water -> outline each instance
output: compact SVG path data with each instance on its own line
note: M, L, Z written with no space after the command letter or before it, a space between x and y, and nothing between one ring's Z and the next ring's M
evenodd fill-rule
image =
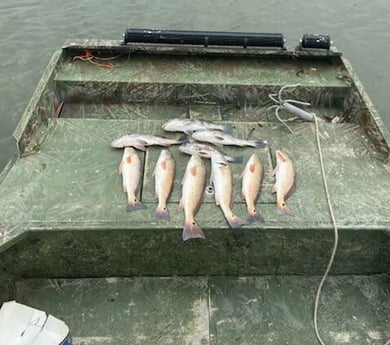
M189 1L171 0L166 3L160 0L113 0L109 1L89 0L67 1L61 0L1 0L0 7L0 171L15 151L12 133L26 106L54 50L60 48L66 38L77 37L118 39L127 27L229 31L282 32L288 40L287 46L294 47L303 33L323 33L330 34L335 44L351 62L377 109L381 113L386 125L390 129L390 100L388 88L390 84L390 22L387 17L390 10L390 0L367 1L363 0L350 1L330 0L293 0L289 1L277 0L216 0L212 2L207 0Z

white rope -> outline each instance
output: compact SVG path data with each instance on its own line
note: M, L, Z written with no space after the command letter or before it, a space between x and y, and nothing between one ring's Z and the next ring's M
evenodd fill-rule
M320 162L322 177L326 195L327 202L334 230L334 243L331 255L326 269L323 275L317 290L315 299L314 308L314 328L317 339L321 345L325 345L319 333L318 326L318 313L319 301L323 286L327 278L333 264L335 256L337 251L339 239L338 231L338 227L336 221L333 209L331 202L330 195L327 183L323 157L321 148L320 137L319 133L318 120L314 114L315 125L316 139ZM384 344L385 345L390 345L390 339Z
M338 229L333 209L331 202L330 195L327 183L323 157L322 152L319 133L318 120L315 114L314 116L315 124L316 139L320 162L322 177L325 190L328 207L332 222L334 230L334 243L331 255L326 269L323 275L317 290L315 299L314 308L314 318L313 316L314 324L314 328L317 339L321 345L325 345L319 333L318 326L318 313L319 301L323 286L327 278L333 264L335 256L337 251L339 238L338 233Z

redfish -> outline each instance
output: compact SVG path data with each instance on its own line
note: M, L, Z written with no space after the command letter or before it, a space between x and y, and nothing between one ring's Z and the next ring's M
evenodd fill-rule
M141 201L137 199L137 194L139 190L141 184L143 171L141 161L137 153L134 149L130 147L125 147L123 157L119 167L119 173L122 174L123 186L123 191L127 193L128 202L127 207L127 211L130 212L138 209L142 209L147 208Z
M190 134L196 131L207 129L213 129L222 131L228 133L232 133L232 126L229 124L220 124L199 120L195 120L187 118L182 119L172 119L162 125L162 128L166 131L183 132L187 134Z
M154 215L156 219L163 219L168 220L170 219L169 212L167 206L167 201L171 193L173 185L175 174L175 166L176 166L174 158L171 152L165 149L163 149L160 154L158 159L154 170L155 186L155 192L158 199L158 205Z
M230 168L223 154L217 151L214 151L211 156L211 181L214 187L215 202L217 206L220 206L227 221L232 228L238 227L247 223L246 221L238 217L234 214L232 210L233 196L233 176Z
M247 206L248 216L247 221L251 223L255 221L260 222L264 222L264 218L258 212L255 205L257 201L258 197L260 193L263 176L263 166L259 158L256 154L252 154L247 163L243 171L242 176L242 195L245 200Z
M184 138L176 139L171 139L145 134L129 134L116 139L111 142L111 147L115 148L132 147L145 152L147 146L168 146L172 145L181 144L185 141Z
M196 222L195 217L200 207L203 200L206 180L206 168L202 159L197 155L192 155L186 167L182 182L182 197L179 205L179 209L184 209L185 221L182 237L184 241L193 238L206 238L203 231Z
M203 158L211 158L212 151L216 151L216 148L207 144L192 142L188 142L190 143L186 143L179 146L179 150L184 153L191 155L196 154ZM243 157L244 156L237 156L233 157L226 155L224 155L225 159L230 162L235 163L242 163Z
M295 174L293 165L291 161L285 154L278 150L275 152L276 156L276 166L272 174L275 178L275 183L272 189L272 193L276 193L277 201L277 210L280 215L287 214L291 214L290 210L287 205L286 201L289 197L295 190Z
M213 144L219 146L227 145L232 146L238 146L242 147L246 146L258 148L262 148L267 145L267 141L262 139L256 140L250 140L240 139L233 136L219 131L213 130L202 130L194 133L191 136L193 139L201 142L205 142Z

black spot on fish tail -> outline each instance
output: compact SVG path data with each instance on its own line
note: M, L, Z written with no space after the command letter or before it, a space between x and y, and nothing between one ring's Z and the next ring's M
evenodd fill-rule
M165 206L165 208L157 208L154 214L154 216L153 218L157 220L165 220L169 221L170 219L170 215L168 210Z
M184 228L182 234L183 241L186 241L190 239L198 238L205 239L205 236L203 230L199 227L195 221L191 222L186 222L184 226Z
M132 200L134 201L129 201L127 205L127 212L131 212L142 209L146 209L148 207L145 205L140 201L136 199Z

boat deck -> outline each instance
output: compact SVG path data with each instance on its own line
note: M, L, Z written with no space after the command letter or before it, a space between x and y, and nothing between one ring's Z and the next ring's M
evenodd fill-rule
M226 277L177 277L155 278L151 277L84 279L29 279L18 281L15 286L16 297L19 302L39 307L65 321L72 331L74 345L149 344L238 344L242 345L263 344L295 344L308 345L316 343L312 322L312 309L315 290L321 277L284 276ZM368 276L340 276L330 277L323 295L319 321L323 340L330 344L362 344L383 345L390 335L385 331L389 321L389 275L372 275Z
M265 166L265 177L259 205L259 210L267 221L263 224L255 224L234 230L229 229L220 209L215 206L212 196L206 196L197 218L206 235L204 244L195 243L183 246L181 239L184 215L176 210L181 193L180 183L188 157L172 147L178 165L173 194L170 200L171 221L155 222L152 216L157 203L154 194L153 170L160 148L149 148L144 157L144 175L141 198L148 208L130 213L126 211L126 197L122 190L118 167L123 150L110 148L111 139L128 132L150 132L162 135L161 121L89 120L60 118L52 122L38 153L21 158L12 168L1 187L2 195L0 207L3 211L2 223L9 226L2 231L1 244L12 243L24 237L26 230L32 230L29 236L40 238L52 237L47 243L50 248L56 236L73 238L68 249L82 238L97 236L107 247L102 253L118 250L121 242L117 237L119 233L137 244L128 255L139 264L128 268L118 265L112 273L129 274L213 274L231 273L236 274L299 274L304 273L321 274L331 247L333 231L322 180L313 124L293 124L294 134L289 134L282 125L275 123L235 123L234 135L246 138L266 138L270 144L264 149L225 148L227 154L244 156L244 162L254 150L258 152ZM344 243L335 266L335 272L347 274L384 271L389 261L389 238L383 231L385 224L390 221L390 193L382 193L380 204L377 200L379 188L390 191L389 167L368 155L372 148L358 126L350 124L328 124L321 125L321 137L332 202L334 206L337 223L341 227ZM290 155L296 170L298 189L288 201L293 212L292 216L279 216L276 211L275 198L271 193L272 183L273 156L274 149L282 149ZM236 196L233 208L239 216L246 216L245 204L240 196L240 177L244 164L231 164L234 175ZM84 272L91 268L81 265L77 268L72 265L67 273ZM189 247L193 250L190 267L183 260ZM247 247L246 265L240 263L243 245ZM219 259L210 261L211 250L219 253ZM31 255L39 262L41 258L33 250L28 250ZM287 249L282 258L277 247ZM77 253L88 262L80 247ZM16 245L27 247L29 239ZM19 188L21 181L28 181L24 188ZM11 264L5 258L0 266ZM364 261L360 260L363 251L367 253ZM161 254L146 256L154 250ZM171 257L173 248L177 256ZM33 258L26 256L26 263ZM161 262L156 265L151 264L157 260Z

